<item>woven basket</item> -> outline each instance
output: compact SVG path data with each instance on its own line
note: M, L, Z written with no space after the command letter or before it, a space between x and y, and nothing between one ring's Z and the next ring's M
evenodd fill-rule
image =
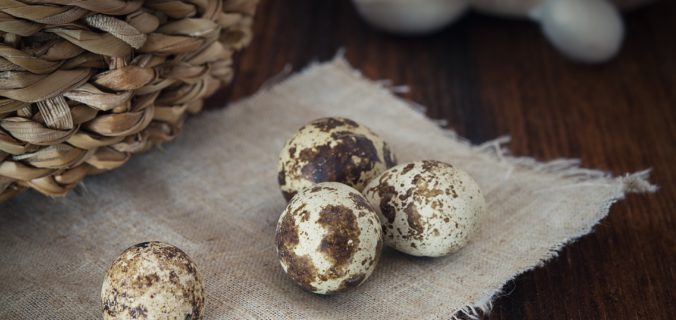
M0 203L29 187L49 196L64 195L86 176L117 168L128 160L132 154L146 150L154 145L170 140L178 134L187 115L201 111L203 99L231 80L233 75L232 54L247 45L252 36L251 25L257 0L0 0L0 145Z

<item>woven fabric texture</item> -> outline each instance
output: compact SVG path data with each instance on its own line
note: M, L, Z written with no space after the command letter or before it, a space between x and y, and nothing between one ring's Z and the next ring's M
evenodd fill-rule
M160 240L179 246L194 259L206 282L206 318L315 319L448 319L463 313L473 314L489 307L491 299L507 281L553 257L564 244L591 231L593 226L608 213L609 206L628 192L642 192L655 190L646 180L646 172L615 178L598 171L578 168L575 161L561 160L547 163L509 156L502 147L503 138L476 147L441 129L379 83L365 80L340 57L330 63L316 65L279 83L268 86L250 98L220 110L196 116L187 123L188 131L162 151L137 156L119 170L87 180L87 184L65 198L48 199L34 192L26 193L0 206L0 319L92 319L101 317L100 290L105 271L120 252L139 241ZM285 204L276 182L276 164L278 153L286 139L306 122L324 116L347 116L373 129L391 145L401 162L419 159L437 159L457 165L472 174L483 189L488 205L487 215L469 245L455 255L435 259L415 258L386 249L375 272L361 287L347 293L328 297L306 293L285 276L278 262L273 243L276 222Z

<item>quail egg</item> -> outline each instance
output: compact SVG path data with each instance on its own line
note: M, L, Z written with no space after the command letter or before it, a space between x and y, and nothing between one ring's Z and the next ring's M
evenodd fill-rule
M333 294L358 286L368 278L375 268L382 249L382 240L381 227L376 212L362 195L356 190L346 185L333 182L326 182L317 184L301 191L290 202L279 219L276 230L276 246L279 260L286 274L305 290L320 294Z
M382 225L385 244L409 255L436 257L455 252L465 245L477 228L478 223L485 210L485 201L478 185L469 174L448 164L437 161L416 161L391 168L369 183L364 190L364 195L378 212Z
M104 319L202 319L204 306L204 292L202 279L193 262L183 251L174 246L156 241L140 243L127 249L115 259L105 276L101 291L101 297Z
M395 165L395 158L387 144L371 130L349 119L332 117L317 119L302 127L284 146L279 157L278 168L278 180L282 193L288 202L299 190L320 182L338 182L346 184L361 191L368 182L386 169Z

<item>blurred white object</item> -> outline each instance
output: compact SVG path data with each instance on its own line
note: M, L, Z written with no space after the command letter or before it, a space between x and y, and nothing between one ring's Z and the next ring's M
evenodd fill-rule
M571 59L589 63L599 63L611 59L619 51L624 35L624 28L619 9L631 9L657 0L352 0L361 16L373 26L392 33L413 35L429 33L439 30L456 20L471 7L471 8L483 13L516 18L530 18L540 24L545 35L556 48Z
M613 57L619 50L624 34L624 27L618 9L606 0L545 0L542 4L535 7L530 14L531 18L540 22L544 34L553 44L557 48L570 58L583 62L594 63L603 62Z
M471 7L476 10L483 13L511 17L525 17L536 6L546 1L547 0L470 0ZM657 1L658 0L612 0L611 2L616 6L622 10L630 10L649 3Z
M372 25L385 31L402 34L422 34L436 31L444 27L454 21L466 11L469 5L469 0L352 0L361 16Z

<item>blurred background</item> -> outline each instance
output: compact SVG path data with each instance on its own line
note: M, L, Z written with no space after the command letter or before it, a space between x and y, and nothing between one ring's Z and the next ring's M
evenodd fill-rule
M612 210L592 234L565 248L560 255L544 267L526 273L507 285L504 296L497 299L489 319L670 319L676 312L675 286L676 246L674 213L676 209L676 44L676 1L664 0L622 13L625 28L624 41L617 55L606 62L597 64L579 63L566 57L544 35L539 25L529 19L511 19L469 11L449 26L431 34L420 36L401 36L380 31L363 20L352 3L346 0L301 0L285 1L263 0L258 8L253 43L239 56L239 68L234 84L210 99L208 105L214 107L252 95L267 80L283 71L287 64L297 71L314 61L328 61L343 47L348 61L370 79L390 79L394 85L407 85L411 90L399 96L425 106L429 117L447 120L447 126L476 144L503 135L510 135L513 141L507 146L517 155L529 155L541 160L561 158L580 158L583 166L599 168L617 174L653 168L652 181L662 188L655 195L633 196Z

